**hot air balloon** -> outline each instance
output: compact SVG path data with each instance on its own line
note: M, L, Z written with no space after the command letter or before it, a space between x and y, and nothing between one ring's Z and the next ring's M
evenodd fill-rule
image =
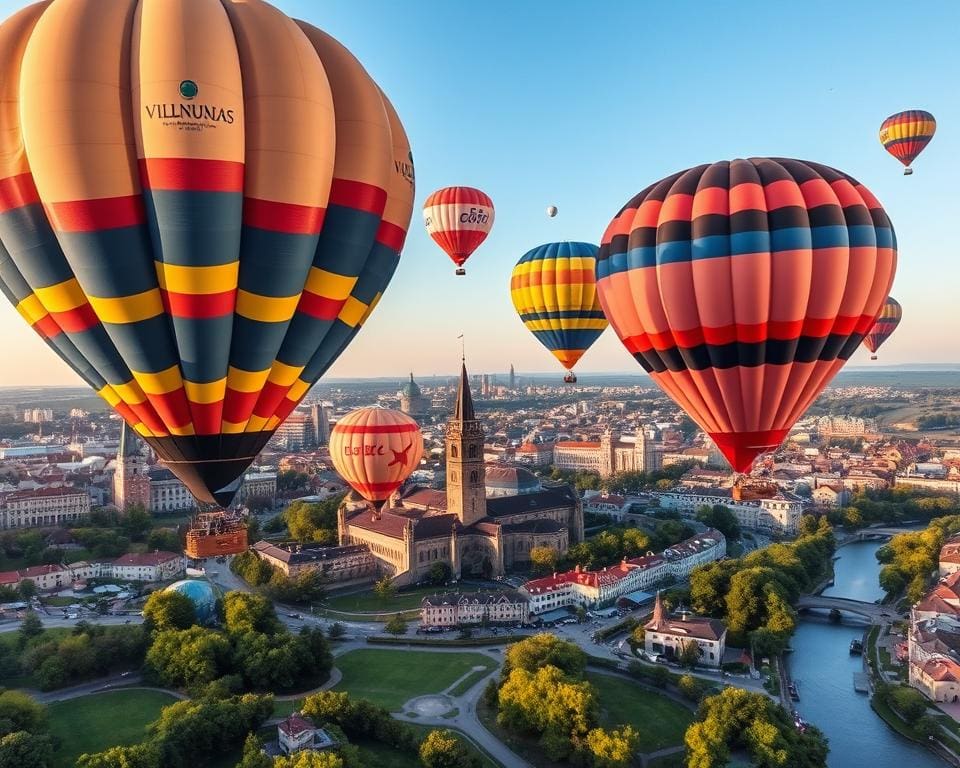
M879 133L879 138L884 148L905 166L904 175L910 175L914 172L910 165L929 143L933 137L936 130L936 120L932 114L923 110L908 110L892 115L883 121Z
M423 211L425 226L432 239L447 253L457 266L455 274L465 275L463 264L486 238L493 226L495 213L491 199L481 190L470 187L447 187L434 192L425 201Z
M578 242L559 242L542 245L527 252L514 267L511 278L511 298L520 317L526 327L560 362L569 372L564 379L567 383L577 382L572 369L589 347L596 341L608 324L597 298L595 275L597 248L594 244Z
M400 411L375 407L368 407L352 411L336 423L331 432L330 441L330 456L336 470L353 489L378 508L409 476L419 465L423 451L422 435L416 421Z
M245 469L369 314L393 273L412 211L414 190L411 151L392 107L353 55L323 31L288 17L262 0L144 0L138 3L54 0L29 6L0 25L0 157L0 279L3 292L52 348L122 416L202 503L229 504Z
M546 208L546 213L549 218L552 218L556 216L558 212L558 210L556 206L551 205Z
M865 337L862 343L873 353L870 360L877 360L876 351L896 329L902 319L902 307L893 297L887 297L879 316Z
M748 472L755 457L777 447L798 419L857 348L877 317L890 289L896 266L896 235L884 210L868 189L846 174L824 165L788 159L751 158L698 166L675 174L646 188L621 209L603 235L597 266L598 292L606 316L625 346L652 378L709 434L737 472Z

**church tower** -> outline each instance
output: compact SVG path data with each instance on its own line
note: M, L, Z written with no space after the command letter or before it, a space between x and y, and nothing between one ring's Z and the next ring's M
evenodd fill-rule
M466 369L463 362L453 416L446 429L446 477L447 511L457 514L462 524L468 526L486 516L485 467L484 458L484 431L480 421L476 419Z
M124 421L121 427L121 433L113 482L113 503L121 512L131 505L141 505L149 510L150 492L150 481L147 472L147 466L140 452L139 439Z

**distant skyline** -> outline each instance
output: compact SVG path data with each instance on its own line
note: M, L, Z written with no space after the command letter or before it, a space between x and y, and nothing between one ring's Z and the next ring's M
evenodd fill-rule
M329 379L447 375L457 367L462 332L471 371L561 372L558 364L528 333L514 313L508 290L511 267L527 250L549 240L598 240L611 217L637 191L670 173L704 162L747 156L777 155L814 160L845 170L868 186L886 207L898 234L900 262L892 293L904 306L903 324L881 350L876 365L960 363L960 278L954 241L960 192L954 178L960 156L960 56L955 41L960 5L934 0L903 24L903 3L871 2L782 4L754 1L733 4L667 3L490 2L482 6L426 0L408 4L379 0L330 0L321 6L305 0L278 0L274 5L331 33L356 55L394 103L412 142L417 184L415 208L399 270L370 321L329 372ZM453 264L425 233L420 208L430 191L449 184L477 185L493 197L497 213L492 234L467 264L467 277L455 278ZM6 301L0 302L0 385L79 384L79 379L35 336ZM938 132L908 178L880 145L876 132L885 116L908 107L930 110L938 119ZM609 329L577 366L577 373L643 373ZM0 16L5 18L24 4L0 0ZM861 348L849 365L869 365L869 353ZM547 204L560 208L555 220L544 215Z

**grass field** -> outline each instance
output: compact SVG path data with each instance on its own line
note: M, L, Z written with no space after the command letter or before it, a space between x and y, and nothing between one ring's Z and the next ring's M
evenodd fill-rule
M690 710L666 697L638 686L624 679L601 674L589 673L586 678L598 689L601 710L600 719L603 727L614 727L625 724L632 725L640 734L640 752L649 752L673 746L682 745L685 731L695 718Z
M485 768L499 768L499 764L494 761L489 755L477 747L457 730L450 729L466 747L468 751L478 757ZM407 723L408 727L415 731L421 738L425 738L430 731L435 729L442 730L433 726L427 726ZM418 760L410 765L420 766L422 765ZM369 765L380 767L380 763L373 762Z
M458 696L462 695L472 688L479 680L486 678L489 674L491 670L487 669L486 670L473 672L458 683L455 687L450 690L450 695L454 696Z
M325 603L324 607L335 611L367 613L390 612L418 609L424 596L434 594L438 591L438 587L422 587L399 592L393 597L386 600L381 599L371 591L359 592L346 595L331 596Z
M477 665L492 669L496 663L487 656L477 653L443 653L409 650L360 649L338 657L335 663L344 676L335 689L346 691L355 696L368 699L393 711L399 711L405 701L413 697L443 691Z
M48 707L51 734L59 740L60 748L56 751L53 768L72 768L81 754L102 751L112 746L132 744L143 740L145 726L158 718L162 708L177 701L174 697L156 691L131 690L103 693L52 704Z

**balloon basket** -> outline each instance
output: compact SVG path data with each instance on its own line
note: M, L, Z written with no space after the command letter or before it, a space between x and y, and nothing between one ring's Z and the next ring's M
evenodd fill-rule
M877 355L871 355L870 358L872 360L876 360L878 359Z
M461 268L459 268L455 270L455 274L458 276L463 276L466 274L465 269Z
M564 383L568 384L572 384L577 382L577 376L571 372L570 374L565 375L563 379Z
M904 169L904 171L903 175L908 176L913 174L913 169L909 166Z

